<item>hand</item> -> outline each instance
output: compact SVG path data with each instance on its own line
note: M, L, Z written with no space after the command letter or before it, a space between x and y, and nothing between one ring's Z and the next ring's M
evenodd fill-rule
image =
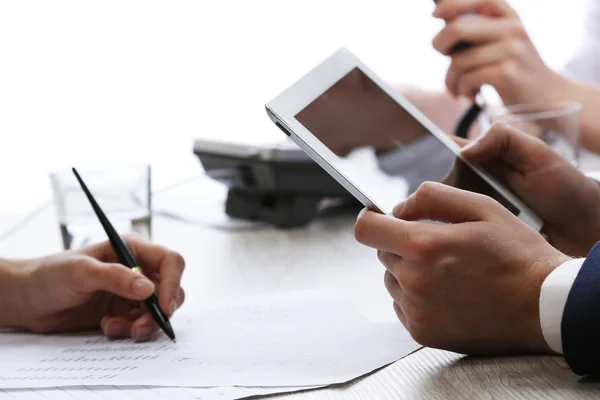
M422 345L468 354L499 354L519 352L551 352L542 335L539 316L539 298L541 285L551 271L569 259L550 245L534 230L529 227L494 200L486 196L460 190L438 183L427 182L393 211L396 218L366 211L359 216L355 229L356 238L362 244L378 249L379 258L386 268L385 284L394 301L394 308L399 318L416 341ZM422 220L449 222L443 225Z
M515 11L503 0L442 0L436 8L433 15L446 21L446 25L433 40L433 47L444 55L449 55L452 61L446 76L446 85L449 91L456 96L465 96L473 99L482 85L489 84L495 88L506 105L513 104L534 102L542 99L546 100L555 92L561 92L565 80L545 65L534 46ZM450 55L451 48L461 41L472 43L473 47Z
M495 124L486 134L463 149L462 154L466 160L480 164L508 187L520 198L544 221L543 232L554 247L569 255L580 257L585 257L600 237L600 187L598 183L582 174L578 169L539 139L534 138L504 124Z
M149 297L155 289L160 301L160 306L168 316L172 316L175 310L182 305L185 295L180 283L185 262L179 254L137 238L130 237L125 240L140 263L145 275L151 280L118 263L117 257L107 242L78 251L72 251L46 257L24 261L17 275L20 296L15 307L16 314L9 318L15 325L40 333L97 329L101 327L105 335L112 338L131 337L136 340L146 340L159 328L140 302Z

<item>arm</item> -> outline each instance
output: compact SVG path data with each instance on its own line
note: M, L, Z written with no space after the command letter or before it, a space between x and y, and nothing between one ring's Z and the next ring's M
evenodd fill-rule
M7 259L0 259L0 328L19 327L18 317L19 313L18 308L21 303L20 299L21 293L22 283L24 275L24 265L22 261L11 260Z
M596 153L600 153L600 116L597 112L600 107L600 87L593 86L589 85L565 78L560 78L555 90L550 97L555 100L572 101L582 104L582 109L580 117L581 140L583 146Z

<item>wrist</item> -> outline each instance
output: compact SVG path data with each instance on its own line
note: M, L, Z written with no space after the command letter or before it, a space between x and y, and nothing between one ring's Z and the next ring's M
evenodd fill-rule
M543 332L540 311L540 299L542 286L546 279L554 270L573 258L556 251L553 255L540 261L539 266L535 269L539 272L535 274L535 281L531 283L535 290L532 296L532 308L535 309L535 315L532 320L530 329L528 331L532 333L526 339L527 348L532 352L536 353L555 354L555 353L547 342Z
M22 310L23 306L26 301L25 288L29 269L26 260L20 260L0 259L0 328L23 327L21 321L23 315Z
M576 82L550 69L548 71L549 77L546 81L546 94L547 98L553 101L574 101L578 96L576 95L577 89L578 91Z

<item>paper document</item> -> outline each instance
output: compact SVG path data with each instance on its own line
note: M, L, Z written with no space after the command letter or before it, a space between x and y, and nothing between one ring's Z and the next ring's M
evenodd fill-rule
M5 333L0 335L0 388L137 385L144 386L211 387L216 386L316 386L345 382L402 358L419 347L410 337L400 323L373 323L354 311L347 303L333 295L322 292L306 292L287 295L264 296L253 300L245 300L227 305L184 312L172 320L179 341L175 344L161 336L157 340L144 343L135 343L130 340L110 341L97 334L49 336L19 333Z
M0 389L0 400L108 400L230 400L243 398L251 396L261 396L278 393L286 393L309 389L305 387L222 387L200 388L156 387L134 386L73 386L75 387L28 389Z

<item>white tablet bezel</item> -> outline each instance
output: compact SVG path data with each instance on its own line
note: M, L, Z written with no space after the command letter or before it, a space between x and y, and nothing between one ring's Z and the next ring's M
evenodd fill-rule
M475 171L489 184L515 206L519 211L518 217L537 231L541 230L542 220L536 215L519 199L479 166L465 161L460 154L460 147L446 134L412 104L373 72L352 53L345 48L341 48L266 105L267 112L273 121L282 125L293 140L314 160L360 201L366 206L386 214L390 214L392 210L384 210L370 198L369 194L364 192L342 173L339 166L340 158L328 148L295 118L296 115L352 70L357 67L426 128L430 132Z

